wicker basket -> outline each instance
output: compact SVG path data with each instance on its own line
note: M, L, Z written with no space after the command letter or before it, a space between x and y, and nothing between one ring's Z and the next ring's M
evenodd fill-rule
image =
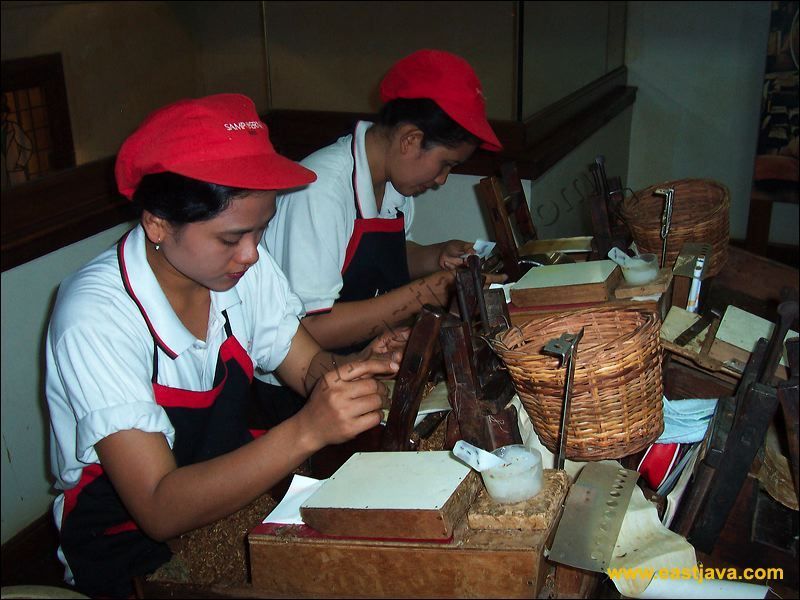
M651 186L625 199L622 205L622 216L629 228L632 236L641 252L654 253L660 258L663 246L661 236L661 220L665 200L663 196L654 194L655 190L661 188L674 188L671 225L667 238L667 266L672 266L685 242L709 243L713 251L709 267L709 277L718 274L727 260L729 236L729 213L730 201L727 187L716 181L704 179L682 179Z
M629 309L592 308L542 318L538 317L499 333L489 341L508 369L520 398L542 443L554 453L557 448L567 366L560 366L560 359L543 353L542 348L550 340L566 332L575 333L585 326L585 332L577 347L567 435L566 458L581 460L597 460L623 457L638 452L656 439L663 432L661 350L659 331L660 322L656 314Z

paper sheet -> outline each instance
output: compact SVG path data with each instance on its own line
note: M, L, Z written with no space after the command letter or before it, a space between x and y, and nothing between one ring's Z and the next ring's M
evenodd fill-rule
M754 350L759 338L765 338L769 340L775 327L774 323L740 309L733 305L729 305L725 312L716 335L716 339L722 341L749 352ZM787 367L787 353L784 345L780 364ZM784 340L798 336L798 331L788 330Z
M765 598L769 588L764 586L726 580L711 580L705 579L701 581L692 579L668 580L654 579L650 585L637 597L648 599L700 598L715 599L726 599Z
M700 453L701 444L695 444L695 446L688 451L689 460L680 472L680 476L671 491L667 494L665 511L662 519L662 523L665 527L669 528L675 516L681 500L687 488L694 471L694 467Z
M477 239L473 244L473 248L478 256L482 259L486 259L491 253L495 247L497 243L481 239Z
M439 382L430 392L426 397L422 399L415 421L415 427L419 424L426 415L437 412L450 411L451 409L448 398L448 394L446 382ZM395 380L388 380L384 382L389 390L389 397L391 398L394 390ZM384 426L388 418L389 408L382 409L382 418L381 422Z
M510 289L514 282L504 284L494 283L490 284L489 289L502 289L504 293L505 299L507 304L511 302Z
M300 475L295 474L291 482L288 490L281 502L272 510L262 522L267 523L292 524L303 524L300 514L300 506L327 480L318 480Z
M623 569L637 576L611 578L617 589L624 596L636 598L764 598L769 590L765 586L733 581L701 578L706 568L698 565L694 548L681 536L663 526L658 517L656 507L644 497L642 490L637 485L633 492L609 566L609 573ZM657 572L663 572L667 578L660 578Z

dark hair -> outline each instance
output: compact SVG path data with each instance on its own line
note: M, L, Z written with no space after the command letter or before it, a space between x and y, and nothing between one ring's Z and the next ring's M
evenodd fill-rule
M393 128L400 123L409 123L419 128L424 133L423 148L427 149L434 145L439 145L454 149L464 143L480 144L480 139L465 129L446 114L435 101L427 98L413 99L396 98L388 102L382 107L377 120L378 125L388 128Z
M146 210L174 224L179 225L211 219L226 209L232 200L249 192L249 190L224 186L194 179L170 172L144 175L132 198L135 206L140 210Z

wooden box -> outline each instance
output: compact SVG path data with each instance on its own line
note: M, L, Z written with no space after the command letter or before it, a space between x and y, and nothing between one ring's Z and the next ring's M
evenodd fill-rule
M621 278L621 271L615 263L609 260L590 261L590 262L549 265L531 268L523 277L510 288L511 299L516 307L563 305L591 302L606 301L613 298L613 292Z
M299 509L304 523L321 533L332 536L419 539L447 539L451 537L456 524L466 513L482 484L478 474L447 451L427 451L423 452L364 452L353 454Z
M322 535L306 525L262 524L249 533L251 577L254 591L263 590L264 594L290 596L370 598L402 597L449 598L537 598L551 567L544 559L545 543L556 525L568 486L568 479L563 471L545 470L544 492L535 498L533 508L510 505L499 512L486 502L475 502L466 516L459 521L450 540L436 541L342 538ZM541 524L544 529L497 529L501 521L506 523L515 516ZM470 529L470 522L481 519L475 511L490 510L488 529ZM536 518L542 512L546 518Z

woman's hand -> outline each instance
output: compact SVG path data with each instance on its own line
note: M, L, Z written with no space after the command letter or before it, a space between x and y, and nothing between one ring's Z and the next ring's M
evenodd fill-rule
M387 329L373 340L366 348L359 353L359 359L366 360L373 358L382 359L401 364L405 348L409 338L410 332L410 327L399 327L392 329Z
M294 417L303 421L302 427L305 432L316 437L319 447L342 443L379 424L382 416L382 407L388 403L388 391L386 386L375 377L379 375L394 375L400 364L380 359L371 359L363 361L356 361L336 366L319 379L303 409Z
M472 243L459 240L451 240L442 243L438 259L438 266L443 270L453 270L466 264L466 255L472 254L476 253Z

